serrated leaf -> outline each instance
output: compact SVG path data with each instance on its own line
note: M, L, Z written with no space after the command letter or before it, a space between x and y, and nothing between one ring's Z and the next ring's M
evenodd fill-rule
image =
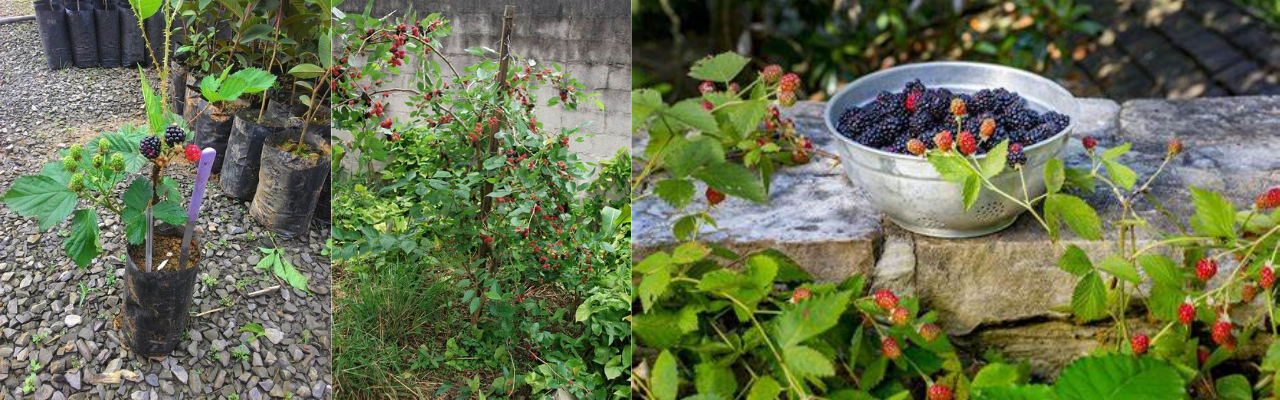
M684 178L702 166L717 164L725 162L725 154L723 148L714 138L707 136L700 136L690 140L675 138L670 142L667 152L663 159L663 167L675 178Z
M1106 291L1105 286L1099 275L1095 272L1091 272L1080 279L1077 283L1073 291L1071 302L1071 307L1074 314L1083 321L1092 321L1106 316Z
M970 386L975 389L1005 386L1009 386L1023 382L1025 378L1018 367L1014 365L1003 363L993 363L983 367L973 379Z
M1044 207L1047 221L1049 225L1056 226L1058 221L1065 222L1069 229L1081 238L1091 240L1098 240L1102 239L1101 222L1096 211L1080 198L1071 195L1061 194L1052 194L1047 197Z
M168 200L165 200L158 203L153 206L153 217L167 223L180 226L185 224L188 220L188 216L185 209L176 202Z
M738 384L733 371L726 366L720 365L714 362L703 362L695 366L695 385L696 389L699 394L716 396L725 399L732 398L734 393L737 391Z
M749 58L743 56L733 52L725 52L712 57L708 57L698 60L690 69L689 76L699 80L708 80L716 82L728 82L737 76L750 60Z
M870 390L878 386L883 380L888 364L888 357L876 357L874 361L864 370L858 383L860 388L866 390Z
M1102 259L1099 263L1099 269L1103 270L1116 277L1134 284L1141 283L1141 278L1136 268L1121 256L1117 254L1110 254Z
M1280 340L1275 340L1270 345L1261 363L1261 368L1263 371L1274 372L1280 371Z
M783 389L779 383L770 376L765 375L760 377L753 383L747 396L747 400L776 400Z
M796 346L823 333L836 326L849 303L851 292L842 291L823 295L816 295L809 299L798 304L794 308L784 309L776 319L776 328L775 339L783 347Z
M693 176L720 192L762 204L768 201L766 189L758 176L741 165L728 162L708 165L693 173Z
M1252 388L1248 380L1245 376L1238 374L1233 374L1217 379L1215 386L1217 393L1218 400L1253 400Z
M1132 190L1137 181L1137 174L1130 168L1118 162L1105 160L1102 162L1105 167L1112 182L1118 186L1126 190Z
M1102 160L1107 161L1112 161L1125 154L1129 151L1131 147L1131 143L1124 143L1120 145L1106 150L1100 156Z
M662 112L661 117L666 119L666 122L676 124L675 128L686 128L709 134L715 134L719 132L719 128L714 118L711 113L703 108L700 100L696 99L686 99L686 100L678 102ZM665 123L660 121L657 124Z
M1093 271L1093 266L1086 253L1076 245L1073 244L1068 246L1063 255L1058 261L1057 265L1060 269L1077 276L1082 276Z
M967 162L964 158L936 153L931 153L927 155L927 159L933 166L943 179L956 184L964 184L969 177L973 174L972 170L963 164Z
M64 241L64 251L79 267L84 268L96 257L101 253L97 215L95 210L91 208L76 211L72 218L71 233Z
M661 95L658 91L651 89L641 89L632 91L632 123L631 127L633 135L638 130L644 127L651 116L666 109L667 105L662 101Z
M1181 270L1179 269L1174 261L1162 255L1154 254L1148 254L1138 257L1138 263L1146 273L1152 280L1155 285L1177 288L1181 288L1183 282Z
M651 390L656 400L676 400L678 395L680 380L679 373L677 367L677 359L668 351L664 350L658 356L653 366L652 375L650 382Z
M295 66L288 71L288 74L300 79L312 79L320 76L326 73L326 69L316 65L307 63L303 63Z
M1044 177L1047 193L1055 193L1061 191L1066 179L1065 171L1061 160L1057 158L1051 158L1046 163L1044 167Z
M1219 194L1214 192L1191 187L1192 197L1195 213L1191 221L1193 229L1198 233L1209 236L1220 237L1234 237L1234 219L1235 213L1234 206Z
M686 264L695 262L700 260L707 256L710 252L710 248L704 244L699 242L689 242L679 245L672 253L671 262L677 264Z
M49 177L38 175L18 177L13 184L0 200L20 215L31 217L36 217L41 231L47 230L66 219L75 209L77 201L77 195L66 186Z
M671 178L657 182L654 191L658 196L669 204L674 208L678 209L682 208L686 205L693 199L695 192L695 185L688 180Z
M991 149L986 154L979 162L981 172L983 176L989 179L997 175L1003 171L1007 163L1007 157L1009 142L1006 140L1001 142Z
M962 190L963 198L963 203L965 210L969 210L976 202L979 196L981 189L981 179L976 175L970 175L965 179Z
M1069 365L1060 376L1055 385L1057 396L1063 400L1156 400L1183 399L1186 395L1184 380L1173 367L1162 361L1148 357L1137 357L1129 355L1112 354L1082 358Z
M792 346L783 348L783 356L785 363L792 372L800 376L807 377L828 377L833 376L835 372L833 364L826 356L814 349L804 346Z

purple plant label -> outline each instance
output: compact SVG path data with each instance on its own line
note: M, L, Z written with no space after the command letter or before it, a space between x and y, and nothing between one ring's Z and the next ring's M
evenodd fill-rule
M198 170L190 205L188 212L189 221L195 221L198 215L201 205L206 186L212 167L212 165L216 157L216 150L210 148L206 148L202 151L200 160L198 164Z

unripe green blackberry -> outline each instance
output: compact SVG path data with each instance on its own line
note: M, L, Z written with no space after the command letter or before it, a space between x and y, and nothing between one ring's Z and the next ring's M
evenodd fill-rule
M83 148L80 144L75 144L70 147L68 155L76 161L80 161L83 156Z
M175 124L166 128L164 140L167 145L171 147L176 147L186 140L186 135L182 128L179 127Z
M110 147L110 143L108 139L102 138L99 142L97 152L100 154L104 154L108 151Z
M76 173L72 175L68 185L68 188L73 191L78 191L83 190L85 186L84 181L84 176L80 173Z
M105 157L100 154L95 154L92 158L92 164L94 169L101 169L105 161Z
M77 161L72 158L72 157L68 155L62 159L62 164L64 168L67 172L76 172L78 165Z
M114 153L116 154L112 154L110 161L110 166L112 170L118 173L124 171L126 166L125 161L123 154L119 153Z

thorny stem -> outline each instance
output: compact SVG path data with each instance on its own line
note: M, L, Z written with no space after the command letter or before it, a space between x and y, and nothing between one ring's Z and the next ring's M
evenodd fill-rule
M273 68L279 46L280 25L283 19L283 11L284 3L282 2L277 13L277 19L275 29L275 35L272 44L272 51L267 70L269 74ZM267 104L270 101L265 90L263 93L263 98L258 117L260 123L264 115Z

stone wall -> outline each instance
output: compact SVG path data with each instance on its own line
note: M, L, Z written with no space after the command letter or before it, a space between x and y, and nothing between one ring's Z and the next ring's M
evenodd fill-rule
M631 41L630 4L624 0L534 0L512 1L482 0L467 1L379 0L373 3L371 14L377 16L393 13L401 15L410 8L420 16L438 12L453 25L452 35L443 40L442 52L458 70L480 61L479 57L465 53L466 48L481 46L498 49L504 5L516 6L511 48L513 53L547 66L556 63L586 86L587 93L599 93L604 106L603 112L591 101L581 101L577 111L567 111L559 107L541 107L537 118L551 131L588 124L581 132L589 137L571 143L570 150L588 162L607 159L630 144ZM406 117L410 111L403 106L405 97L394 94L385 110L392 117ZM352 0L338 7L346 13L362 13L366 3ZM545 88L537 93L540 105L555 94L553 90ZM404 68L400 79L392 84L408 83L409 68ZM416 59L410 59L407 66L421 65Z
M1037 374L1049 377L1068 362L1095 348L1102 326L1077 326L1059 307L1068 304L1076 279L1056 267L1058 252L1035 222L1026 217L1002 232L972 239L939 239L914 234L896 227L871 208L864 192L850 182L833 160L817 158L812 164L782 170L772 179L770 204L760 205L732 197L710 211L719 227L700 235L699 239L743 250L771 247L781 250L822 280L839 280L856 273L869 276L872 285L919 296L927 308L939 311L941 326L965 348L976 353L992 347L1013 359L1029 361ZM1179 100L1135 100L1122 104L1100 99L1082 99L1072 140L1061 155L1070 166L1088 162L1078 137L1091 134L1105 146L1130 141L1135 147L1123 160L1144 177L1157 167L1165 152L1165 143L1173 134L1181 138L1187 148L1151 189L1175 215L1192 215L1187 185L1220 191L1238 204L1248 204L1262 189L1280 185L1280 120L1280 96ZM633 204L634 261L675 246L670 224L677 212L652 195ZM801 131L827 152L836 153L834 140L819 119L824 103L805 102L789 110ZM1096 260L1110 250L1109 243L1080 240L1069 235L1062 240L1082 247ZM1114 221L1118 208L1101 194L1085 199L1099 209L1104 221ZM705 208L705 202L695 201L685 213ZM1225 279L1234 266L1224 265L1218 279ZM638 135L635 146L639 155L646 139Z

